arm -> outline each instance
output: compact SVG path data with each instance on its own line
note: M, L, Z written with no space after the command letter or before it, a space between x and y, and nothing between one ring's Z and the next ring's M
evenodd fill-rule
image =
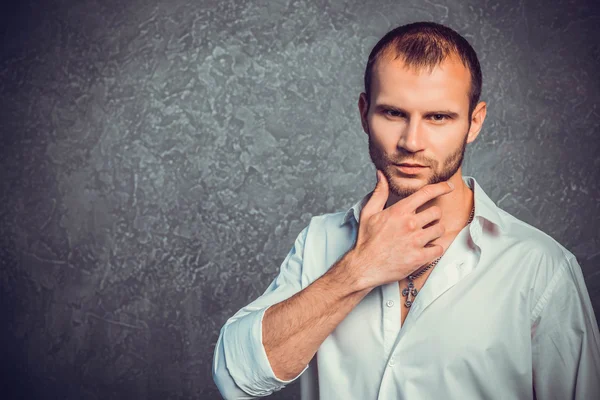
M580 267L575 258L571 256L556 272L534 310L534 319L532 327L532 353L534 388L538 400L554 399L575 399L579 400L600 398L600 336L596 319Z
M315 281L305 289L286 300L271 307L266 311L263 321L263 342L267 356L274 372L280 379L292 379L300 374L306 367L324 340L358 303L367 295L371 288L359 289L356 281L349 272L355 270L351 265L354 259L352 249L339 260L320 278ZM293 351L293 357L289 356Z
M329 334L370 290L355 291L347 270L350 252L341 258L325 274L301 291L301 273L305 240L308 228L305 228L298 237L294 246L282 264L279 274L262 296L239 311L227 321L221 331L215 350L213 362L213 378L222 395L227 399L252 399L269 395L297 379L304 371L320 345ZM293 350L293 357L289 357L289 350Z
M261 340L262 330L262 319L267 308L286 299L301 290L301 278L304 247L308 226L298 236L292 248L282 263L279 274L260 297L241 309L230 318L226 322L222 328L216 345L213 360L213 378L222 396L226 399L254 399L258 397L266 396L281 388L287 383L275 377L268 362Z

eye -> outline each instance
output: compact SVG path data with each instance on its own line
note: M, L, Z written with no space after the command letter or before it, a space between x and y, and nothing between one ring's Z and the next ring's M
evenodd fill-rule
M389 109L384 109L383 112L386 115L392 117L401 117L405 115L401 112L395 110Z
M442 122L451 118L448 115L444 114L433 114L430 116L433 121L438 122Z

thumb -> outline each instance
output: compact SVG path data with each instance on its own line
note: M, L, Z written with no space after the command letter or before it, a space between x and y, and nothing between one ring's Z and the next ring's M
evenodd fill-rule
M387 180L384 174L379 170L377 170L377 175L378 181L373 191L372 195L361 211L361 217L368 217L374 214L383 210L388 198L389 194L389 188Z

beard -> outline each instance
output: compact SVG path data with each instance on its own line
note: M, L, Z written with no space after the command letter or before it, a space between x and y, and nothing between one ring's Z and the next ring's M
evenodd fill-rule
M415 158L408 153L400 153L396 158L389 158L372 140L372 136L369 130L369 153L371 160L376 168L382 171L388 182L389 189L391 193L401 199L411 195L420 189L420 187L399 186L393 178L397 175L396 166L392 165L407 162L412 163L416 163L427 166L432 172L425 184L433 184L446 181L454 175L462 165L468 137L468 129L461 144L461 145L444 160L440 169L439 162L435 160Z

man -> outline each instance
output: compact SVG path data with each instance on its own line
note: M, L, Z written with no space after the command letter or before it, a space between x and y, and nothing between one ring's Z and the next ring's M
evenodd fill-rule
M573 254L549 236L496 207L473 177L462 176L461 167L466 144L475 141L486 116L486 102L479 102L482 75L476 53L464 38L447 27L433 23L417 23L398 27L384 36L371 52L365 74L365 91L358 100L363 129L369 138L369 154L377 170L378 182L374 190L346 211L313 217L281 265L281 271L263 295L233 315L222 329L214 353L213 378L226 399L250 399L271 394L301 376L302 399L600 399L600 334L581 270Z

